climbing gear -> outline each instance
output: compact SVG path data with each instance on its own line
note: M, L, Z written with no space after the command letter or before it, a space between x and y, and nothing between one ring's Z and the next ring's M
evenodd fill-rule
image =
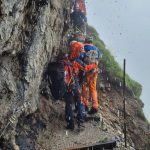
M89 63L96 63L98 60L98 51L95 50L91 50L87 52L86 55L88 57Z
M31 107L31 103L28 101L27 101L22 104L24 105L22 105L15 110L9 119L8 123L6 124L4 128L1 129L0 134L0 139L5 133L7 129L8 131L9 126L13 125L18 117L18 115L22 112L24 112L30 105Z
M98 73L98 67L97 63L92 63L85 66L85 72L89 74Z
M85 43L92 43L93 41L93 37L86 37L85 40L84 44Z
M47 71L49 86L51 90L51 92L53 96L56 100L61 99L63 98L66 91L69 90L70 90L70 86L72 85L74 81L74 76L73 78L72 72L73 70L72 65L68 59L63 59L65 60L62 60L58 62L53 62L49 63Z
M100 59L100 51L97 47L92 44L85 43L87 44L84 45L84 49L86 53L86 55L88 58L89 63L93 63L99 61Z
M76 25L75 28L75 33L78 34L76 33L80 34L79 33L84 35L84 34Z

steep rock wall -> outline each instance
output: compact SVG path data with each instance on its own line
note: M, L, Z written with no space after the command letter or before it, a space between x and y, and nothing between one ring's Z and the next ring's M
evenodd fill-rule
M26 102L30 103L29 107L26 111L26 114L32 113L38 108L39 100L39 87L41 83L43 73L46 66L48 62L53 60L58 54L61 49L60 46L61 42L64 38L65 32L67 31L66 26L64 29L64 24L66 23L70 4L69 0L15 0L11 1L7 0L2 0L0 3L0 126L1 132L8 122L8 118L14 113ZM18 123L17 122L17 118L24 112L20 111L15 119L14 124ZM6 131L4 137L10 139L10 134Z

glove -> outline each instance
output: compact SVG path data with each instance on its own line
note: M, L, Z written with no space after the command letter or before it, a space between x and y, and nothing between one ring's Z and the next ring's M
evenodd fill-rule
M98 65L98 61L97 59L95 63Z

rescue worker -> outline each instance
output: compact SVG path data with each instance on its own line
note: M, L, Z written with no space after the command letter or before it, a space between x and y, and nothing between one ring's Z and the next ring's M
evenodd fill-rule
M78 89L78 94L76 94L80 96L80 103L77 102L75 98L75 107L76 111L80 106L80 116L79 114L80 120L84 121L82 120L84 120L85 111L82 105L81 100L81 85L79 81L79 72L82 70L84 70L84 67L83 62L79 61L78 60L79 57L81 53L84 53L84 44L80 43L82 42L72 41L70 45L70 53L69 58L72 63L74 71L74 74L76 89ZM82 111L81 109L82 106Z
M87 56L85 60L85 61L87 64L91 64L92 68L91 69L93 70L87 71L86 72L86 80L83 84L82 89L83 95L83 99L86 109L87 110L89 114L92 114L97 113L98 109L98 102L96 86L97 82L98 72L98 61L100 57L100 51L97 47L92 44L92 39L90 38L86 38L85 41L84 49L87 55L90 52L96 52L97 56L96 55L96 60L89 60L88 55ZM88 111L89 103L89 93L92 99L92 108Z
M75 1L76 5L79 5L79 9L85 14L85 17L87 13L86 12L85 0L77 0Z
M78 3L76 6L75 4L75 8L74 11L70 14L71 24L73 24L73 28L76 29L77 28L81 30L83 30L84 27L86 22L87 22L87 19L85 15L80 9Z
M64 63L69 64L65 67L67 68L64 68L65 72L65 83L67 83L67 90L64 96L66 105L65 106L65 117L67 122L67 126L66 129L70 129L73 130L74 128L74 119L72 110L73 94L72 84L74 84L73 73L72 75L73 71L73 68L71 63L69 59L68 58L67 56L65 60L62 60L66 62Z
M74 128L74 123L72 107L73 107L73 101L75 101L75 109L77 113L77 119L79 124L84 122L85 116L85 107L83 102L81 99L81 89L82 91L81 85L79 82L79 71L81 70L87 72L91 71L91 70L97 66L97 64L93 63L94 64L89 64L87 65L84 63L79 59L78 58L83 55L84 55L84 44L81 43L76 41L72 41L70 45L70 50L68 58L68 63L71 63L72 67L71 73L72 71L72 73L70 77L71 81L70 86L68 91L65 95L66 105L65 110L67 125L67 129L69 129L73 130ZM73 83L72 81L73 78Z
M70 83L70 86L68 91L65 95L66 106L65 109L65 113L67 124L67 129L69 129L73 130L74 128L74 121L72 108L73 100L75 100L75 106L77 113L77 119L79 124L83 122L84 122L85 113L83 107L83 105L81 103L81 88L79 84L78 74L80 69L84 70L83 69L83 68L76 60L79 56L82 51L83 51L84 45L81 43L76 41L72 41L70 46L70 50L69 54L68 59L72 66L71 74L70 79L73 79L73 82L70 80L72 83Z
M81 34L78 30L78 32L76 31L75 33L69 34L67 35L69 35L68 38L68 43L66 44L70 45L70 43L74 40L79 42L84 43L85 39L86 36L82 33Z

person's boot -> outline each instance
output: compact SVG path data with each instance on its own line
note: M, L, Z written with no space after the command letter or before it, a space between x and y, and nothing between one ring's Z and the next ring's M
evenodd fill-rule
M88 114L94 114L98 112L98 109L96 109L92 107L90 110L89 112L88 110Z
M87 106L85 106L85 111L88 112L89 112L89 107Z
M74 109L73 112L76 113L79 111L76 109Z
M66 129L73 130L74 130L74 123L75 122L71 121L67 123L67 125Z

